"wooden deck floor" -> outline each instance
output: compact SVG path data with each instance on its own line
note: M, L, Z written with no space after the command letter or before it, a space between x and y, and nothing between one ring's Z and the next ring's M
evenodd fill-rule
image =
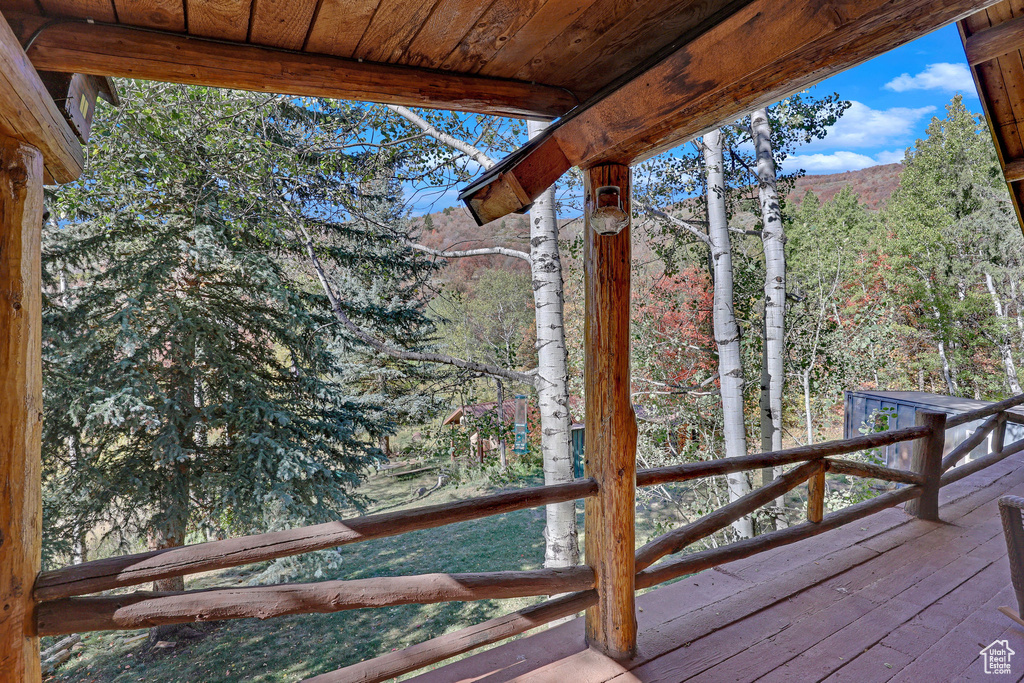
M1024 631L996 610L1000 605L1015 605L996 499L1009 492L1024 496L1024 456L1014 456L942 490L941 523L921 522L895 508L816 538L716 568L638 597L639 654L631 663L617 663L584 647L581 618L415 677L417 683L530 681L555 683L725 681L769 681L778 683L899 681L908 683L949 681L1012 680L1024 679ZM1003 638L1018 655L1011 658L1012 675L985 675L979 650Z

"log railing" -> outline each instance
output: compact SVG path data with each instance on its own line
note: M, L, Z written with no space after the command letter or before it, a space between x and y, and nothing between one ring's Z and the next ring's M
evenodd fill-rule
M382 681L510 637L599 604L601 586L591 566L525 571L425 575L160 593L141 591L123 594L91 595L102 591L304 553L563 501L592 498L599 493L599 482L588 478L561 485L536 487L456 502L127 556L98 560L39 574L34 589L37 629L42 636L97 630L132 629L172 623L332 612L358 608L565 594L542 603L399 651L312 678L308 682ZM914 427L774 452L643 470L636 473L636 486L650 486L795 464L777 479L691 523L656 538L635 552L635 589L648 588L673 579L818 535L905 502L907 512L924 519L938 519L938 489L1024 450L1024 439L1003 447L1006 423L1017 419L1006 410L1024 403L1023 396L947 419L945 414L920 411ZM704 551L670 557L807 482L808 488L807 522ZM900 487L844 509L824 514L825 476L827 472L892 482ZM912 472L838 457L902 442L914 442ZM978 431L943 458L945 429L983 419ZM992 453L952 468L991 434Z

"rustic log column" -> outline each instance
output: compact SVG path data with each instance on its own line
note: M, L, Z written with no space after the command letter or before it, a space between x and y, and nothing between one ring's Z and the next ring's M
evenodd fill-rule
M619 164L605 164L584 171L586 198L584 252L585 286L585 391L586 395L585 474L598 482L599 494L585 501L585 555L587 564L595 570L598 603L586 613L587 644L613 658L629 658L635 653L637 629L634 604L635 538L636 423L630 397L630 278L631 256L630 229L630 168Z
M811 475L808 481L808 489L807 520L812 523L819 523L823 520L824 512L825 482L826 464L824 460L817 471Z
M38 640L35 633L32 587L41 562L41 521L40 446L42 413L40 247L43 206L43 157L36 148L8 139L0 139L0 336L4 342L0 346L0 681L35 683L41 679Z
M939 507L938 498L941 485L942 465L947 417L945 413L918 410L916 414L916 425L926 426L931 430L930 434L914 442L911 470L924 476L923 493L919 498L909 501L904 508L906 512L924 520L939 521Z

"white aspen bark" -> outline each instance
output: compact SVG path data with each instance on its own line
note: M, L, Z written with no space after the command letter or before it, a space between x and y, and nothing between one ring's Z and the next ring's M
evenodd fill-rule
M814 443L810 387L810 369L801 374L803 388L806 430L807 440L806 445L810 445Z
M572 481L574 477L571 444L568 379L568 356L565 340L563 310L563 280L558 241L558 230L554 191L551 186L536 200L530 212L531 236L531 267L536 317L538 365L534 383L538 396L545 483L549 485ZM545 567L564 567L578 564L579 554L575 501L569 501L546 506L545 551ZM543 122L528 121L528 128L531 139L547 128Z
M1014 316L1022 344L1024 344L1024 318L1021 314L1021 307L1018 298L1017 287L1016 280L1011 276L1009 281L1011 292L1011 301L1014 307L1015 314Z
M772 150L771 129L766 109L761 108L751 114L750 132L755 151L762 221L762 237L765 261L764 310L764 358L768 383L768 425L772 452L782 450L782 428L784 383L786 282L785 235L777 189L777 177ZM778 509L784 509L784 496L777 500ZM783 468L775 468L774 477L782 476Z
M992 300L995 312L1000 324L999 338L997 342L1003 364L1008 386L1012 394L1017 395L1022 393L1013 358L1012 349L1007 328L1003 307L998 295L993 279L987 270L984 274L986 287Z
M739 457L747 454L743 399L744 376L742 371L739 329L735 317L733 294L733 273L729 232L726 215L723 146L722 132L717 129L706 134L703 139L703 153L707 176L708 235L712 244L711 251L714 275L713 327L719 358L719 373L724 422L725 457ZM730 500L736 500L750 491L750 484L745 473L736 473L727 476ZM748 538L753 536L752 519L745 516L732 525L740 537Z

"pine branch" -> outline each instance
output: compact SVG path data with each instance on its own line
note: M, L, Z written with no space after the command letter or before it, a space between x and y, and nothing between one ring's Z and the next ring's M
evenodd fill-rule
M429 362L450 365L464 369L533 386L537 370L532 370L526 373L510 370L496 366L437 353L409 351L392 346L374 337L360 327L347 316L342 307L339 299L329 281L314 248L313 243L308 231L304 226L300 226L305 242L306 252L317 274L320 284L330 303L334 316L349 332L375 350L396 359L417 362Z

